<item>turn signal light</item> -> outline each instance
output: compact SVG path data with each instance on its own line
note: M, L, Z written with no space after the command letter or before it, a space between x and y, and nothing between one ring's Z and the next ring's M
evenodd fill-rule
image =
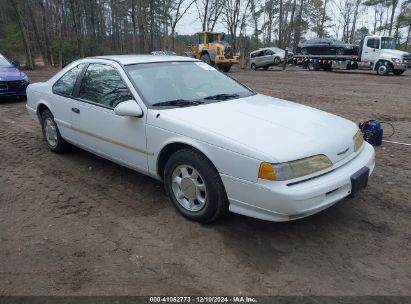
M262 179L264 179L274 181L276 180L276 175L272 165L269 163L262 162L260 166L259 171L258 177Z

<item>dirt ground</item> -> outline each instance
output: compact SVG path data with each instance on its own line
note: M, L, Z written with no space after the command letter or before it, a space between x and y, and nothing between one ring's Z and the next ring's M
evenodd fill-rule
M0 295L279 295L411 295L411 147L389 144L377 148L376 169L369 181L369 187L354 199L347 199L324 211L308 218L286 223L273 223L231 214L213 225L203 225L187 221L178 214L167 200L161 183L78 149L64 155L57 155L48 151L42 137L39 125L30 119L25 109L25 101L0 100ZM258 92L295 101L331 112L355 121L378 119L392 123L395 128L392 140L411 143L411 72L399 77L379 77L369 71L312 72L291 68L284 73L276 70L256 71L233 69L230 75ZM56 70L42 70L28 73L33 82L46 80ZM390 133L389 127L385 125L385 132Z

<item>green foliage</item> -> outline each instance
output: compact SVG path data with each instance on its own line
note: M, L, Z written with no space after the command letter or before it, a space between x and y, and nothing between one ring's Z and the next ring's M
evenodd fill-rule
M19 26L14 22L10 21L6 21L0 24L0 45L1 47L0 52L6 56L14 60L21 61L21 59L24 59L24 49L22 45L22 35Z

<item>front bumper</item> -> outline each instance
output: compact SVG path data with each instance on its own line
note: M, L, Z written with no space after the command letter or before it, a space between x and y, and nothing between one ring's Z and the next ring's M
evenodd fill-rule
M239 58L238 56L234 56L234 57L230 59L226 58L223 56L216 56L215 59L215 64L218 65L230 65L230 66L239 62Z
M411 68L411 62L405 62L407 63L393 64L395 70L410 70Z
M233 212L256 218L273 221L287 221L305 217L311 215L327 208L351 194L351 176L363 167L368 167L371 175L375 165L375 153L373 147L367 143L363 143L363 147L356 157L345 164L328 173L306 181L292 185L286 182L271 182L267 181L254 183L238 179L227 175L221 174L222 180L225 186L230 204L229 209Z
M5 97L22 96L26 96L26 91L27 87L29 84L29 82L23 81L11 81L7 82L0 82L0 92L0 97ZM1 89L3 86L7 89Z

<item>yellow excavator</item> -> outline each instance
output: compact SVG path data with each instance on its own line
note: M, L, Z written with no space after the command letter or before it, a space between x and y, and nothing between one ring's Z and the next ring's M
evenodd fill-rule
M239 56L234 56L233 49L230 44L223 40L223 34L215 32L198 32L196 35L197 42L195 44L191 45L191 49L185 53L185 55L191 57L199 59L205 62L211 66L215 66L224 72L228 72L233 64L239 63Z

